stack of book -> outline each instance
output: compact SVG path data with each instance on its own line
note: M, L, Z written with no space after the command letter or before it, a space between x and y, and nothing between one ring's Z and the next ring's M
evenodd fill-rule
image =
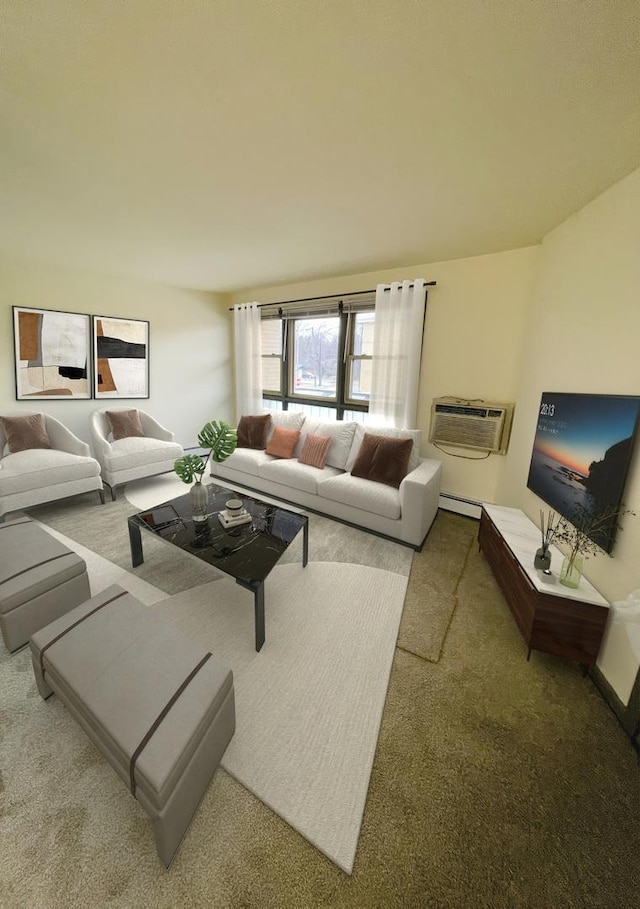
M252 516L243 509L241 511L232 513L225 509L219 512L218 515L219 520L223 527L228 528L239 526L251 522Z

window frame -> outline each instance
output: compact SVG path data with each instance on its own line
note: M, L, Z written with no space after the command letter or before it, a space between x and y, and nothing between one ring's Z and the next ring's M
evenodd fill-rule
M355 327L355 313L363 311L374 311L374 306L370 304L351 306L347 309L340 302L333 307L327 308L320 312L285 313L281 310L277 316L266 315L262 318L277 318L281 320L282 350L280 369L281 393L263 389L262 394L263 400L278 402L285 411L292 406L308 406L335 411L337 420L343 420L345 411L367 414L369 410L369 401L349 398L350 364L357 360L372 360L370 355L354 355ZM295 334L292 324L296 321L324 315L326 317L339 317L336 381L336 397L307 395L295 390L294 364Z

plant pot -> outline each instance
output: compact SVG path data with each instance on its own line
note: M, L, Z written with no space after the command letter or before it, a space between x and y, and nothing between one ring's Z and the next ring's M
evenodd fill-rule
M190 487L190 495L192 514L193 523L203 523L207 521L208 495L206 487L198 480Z
M559 578L560 581L564 586L575 589L579 587L583 569L583 557L575 555L572 560L568 555L564 559Z
M534 569L549 570L551 562L551 555L550 550L546 547L541 547L536 551L534 559Z

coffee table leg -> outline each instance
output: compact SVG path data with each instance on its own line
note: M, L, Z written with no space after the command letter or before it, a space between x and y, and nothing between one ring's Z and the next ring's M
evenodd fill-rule
M265 620L264 597L264 583L260 582L254 589L255 630L255 648L258 653L261 649L265 640Z
M144 562L141 538L141 531L139 526L134 522L129 519L128 524L132 564L133 567L137 567Z
M303 567L306 567L308 560L308 553L309 531L309 524L308 519L303 528Z

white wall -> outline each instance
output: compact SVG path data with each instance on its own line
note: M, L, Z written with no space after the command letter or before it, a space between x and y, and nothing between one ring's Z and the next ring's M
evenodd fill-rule
M144 409L174 431L178 440L185 445L196 444L198 430L210 419L231 419L230 398L231 381L230 328L226 303L216 295L112 277L91 272L62 269L41 264L0 258L0 414L19 410L43 410L62 421L83 440L90 442L88 417L93 408L124 405ZM12 305L150 320L150 399L132 400L15 401Z
M418 426L422 431L422 454L443 460L443 490L474 500L497 501L497 490L506 457L492 454L487 460L470 460L443 453L428 442L431 403L434 397L449 395L493 401L515 401L525 324L534 281L538 247L528 248L459 260L358 274L273 287L254 288L230 296L230 304L256 300L264 303L372 289L378 284L418 277L437 281L437 287L429 289L418 412ZM465 452L473 458L476 452Z
M640 395L640 169L618 183L545 237L540 253L538 278L527 320L521 372L517 396L520 419L514 427L509 460L498 492L502 503L519 505L536 521L540 507L547 507L525 487L539 404L542 391L566 391ZM640 585L640 447L639 440L623 501L638 514L625 518L611 558L603 553L585 563L585 575L611 601L623 599Z

